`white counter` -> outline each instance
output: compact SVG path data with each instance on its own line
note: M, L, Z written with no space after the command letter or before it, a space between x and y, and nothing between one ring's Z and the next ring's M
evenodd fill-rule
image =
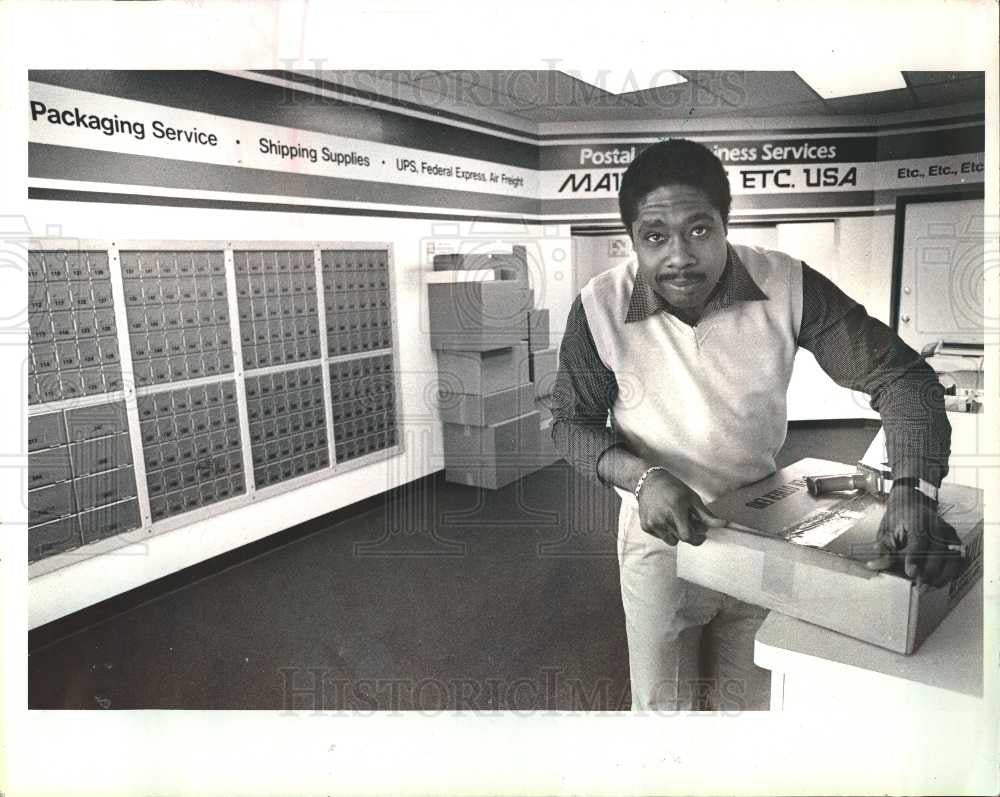
M982 711L987 708L983 699L983 589L981 580L912 655L904 656L772 611L756 634L755 663L772 672L772 711L856 710L915 711Z

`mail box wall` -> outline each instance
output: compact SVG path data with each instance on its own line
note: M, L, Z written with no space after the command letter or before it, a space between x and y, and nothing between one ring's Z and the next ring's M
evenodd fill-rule
M29 345L28 401L30 405L119 391L123 385L107 250L59 250L29 251L28 277Z
M395 446L399 440L396 416L396 395L393 363L391 354L339 362L330 365L333 406L332 413L336 446L337 461L347 461Z
M276 484L329 466L328 433L324 409L324 382L321 368L317 366L246 378L245 388L255 482L257 486Z
M140 396L137 401L151 515L153 522L220 501L245 492L238 409L234 382L230 380L219 384L185 387Z
M140 524L133 462L124 400L33 415L29 418L28 515L29 562L76 549L87 543L137 528Z
M83 559L135 539L134 535L160 533L244 506L262 490L269 496L392 456L401 450L390 252L389 245L127 242L89 243L79 251L46 249L31 252L29 403L29 558L36 576L38 561L72 550ZM91 550L86 545L103 540L108 542Z
M314 261L312 250L287 251L275 250L235 250L233 256L236 278L238 314L244 368L251 369L318 359L321 353Z
M136 386L143 387L233 372L233 357L223 251L152 251L120 251L120 258L125 307Z
M376 250L351 250L343 251L321 250L321 262L328 348L331 355L343 355L391 348L391 311L387 252Z

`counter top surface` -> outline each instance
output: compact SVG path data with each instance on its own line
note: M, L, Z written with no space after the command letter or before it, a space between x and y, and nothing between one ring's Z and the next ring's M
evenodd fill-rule
M869 644L774 611L770 613L756 635L755 660L759 666L778 671L791 671L798 665L816 664L837 665L981 698L983 689L983 585L981 579L912 655L906 656Z

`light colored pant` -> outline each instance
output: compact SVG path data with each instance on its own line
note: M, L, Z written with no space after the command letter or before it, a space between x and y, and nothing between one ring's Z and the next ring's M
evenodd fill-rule
M768 610L679 579L676 574L676 549L642 530L635 501L623 500L619 520L618 545L622 595L626 621L633 711L685 711L702 709L732 712L769 709L770 674L753 663L754 637Z

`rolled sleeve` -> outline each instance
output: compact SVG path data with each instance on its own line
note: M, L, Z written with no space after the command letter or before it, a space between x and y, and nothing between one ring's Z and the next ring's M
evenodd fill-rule
M622 438L608 424L609 412L618 394L618 384L613 372L600 360L581 301L578 296L572 305L567 321L566 331L560 347L557 377L551 399L551 410L553 415L552 434L555 447L575 469L587 478L604 485L597 472L597 464L604 452L622 442Z
M820 366L838 385L869 394L871 407L880 414L885 431L889 461L894 477L913 476L938 485L947 474L950 449L951 429L944 406L943 388L934 370L889 327L868 315L864 307L843 293L835 284L815 270L803 265L803 315L798 344L812 352Z

